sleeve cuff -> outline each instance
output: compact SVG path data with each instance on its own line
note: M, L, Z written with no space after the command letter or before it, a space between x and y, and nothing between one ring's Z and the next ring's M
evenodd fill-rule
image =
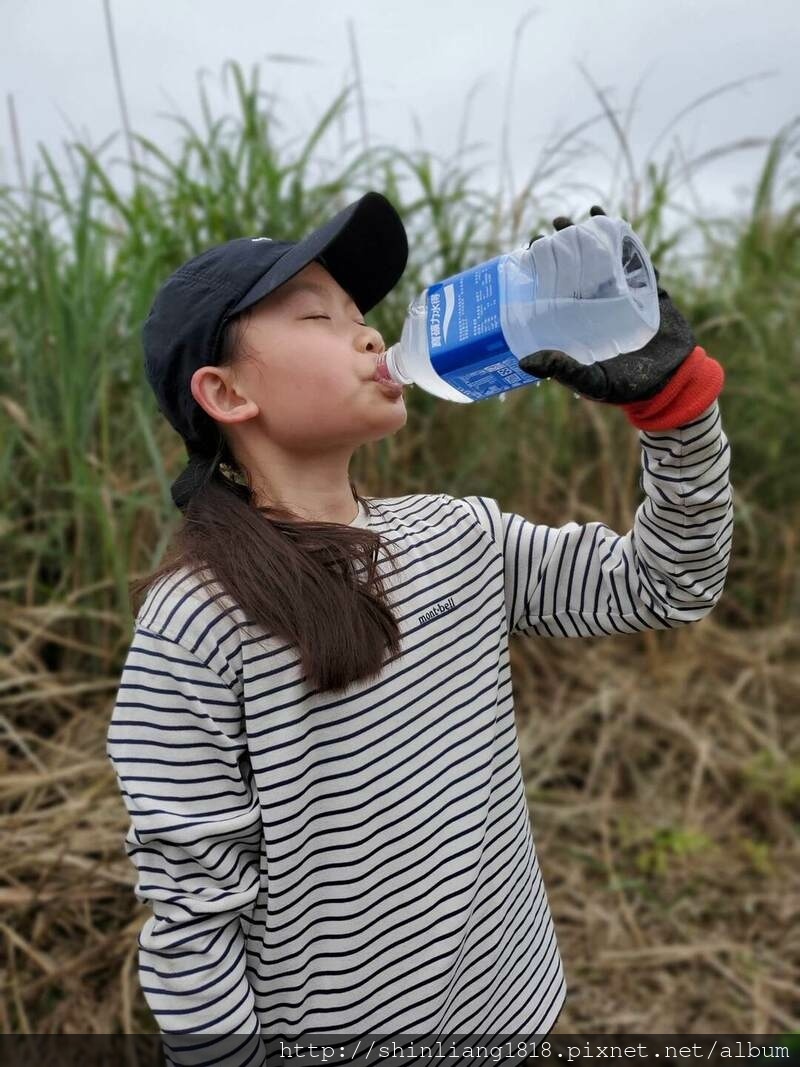
M695 419L710 406L722 390L725 378L724 369L718 361L708 355L702 347L696 346L661 391L650 399L618 405L624 410L629 421L639 429L656 430L676 428Z

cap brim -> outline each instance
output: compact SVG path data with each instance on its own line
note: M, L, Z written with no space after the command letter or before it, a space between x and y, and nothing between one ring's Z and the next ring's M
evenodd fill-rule
M367 313L392 289L402 275L408 259L408 241L402 220L390 201L380 193L370 192L345 208L325 224L290 248L227 314L228 318L248 308L276 289L324 253L326 267L335 279L350 295L362 313Z

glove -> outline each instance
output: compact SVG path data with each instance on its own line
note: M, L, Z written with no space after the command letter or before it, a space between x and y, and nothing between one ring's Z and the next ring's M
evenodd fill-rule
M553 378L589 399L621 406L632 423L641 429L661 429L679 426L701 414L713 401L722 389L724 372L720 364L699 347L689 324L671 301L668 292L660 286L659 271L655 270L660 312L660 324L657 332L644 348L586 366L558 350L541 350L522 358L518 363L525 372L540 378ZM558 231L574 224L570 218L560 216L553 220L553 226ZM601 207L591 206L590 216L606 215ZM529 244L545 236L538 233Z

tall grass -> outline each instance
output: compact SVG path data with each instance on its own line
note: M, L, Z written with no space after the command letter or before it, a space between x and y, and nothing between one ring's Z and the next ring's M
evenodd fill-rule
M1 392L6 418L0 457L12 599L24 604L68 603L71 618L88 645L110 664L124 639L127 577L152 565L175 519L167 487L181 461L181 444L157 416L142 372L138 333L157 285L179 262L211 244L251 232L296 239L373 184L395 201L410 229L410 267L397 289L370 318L390 340L399 330L405 306L417 289L549 226L541 205L558 203L559 169L569 177L577 164L558 158L566 143L562 134L518 191L486 193L462 151L449 160L431 151L347 145L331 161L321 149L352 102L352 85L336 96L298 146L280 143L278 118L260 90L258 67L248 80L235 61L223 67L234 86L237 114L214 115L201 82L202 129L176 114L183 141L174 158L149 137L131 133L138 155L133 192L121 195L100 152L75 142L76 181L59 171L45 147L30 189L0 188L0 284L5 314ZM639 229L702 342L726 366L725 421L733 434L739 531L726 605L745 624L783 617L797 602L795 535L800 469L800 443L792 428L798 399L798 322L800 267L797 203L780 215L772 203L777 180L796 143L796 123L779 133L768 148L749 218L688 219L705 236L701 284L682 276L679 232L667 232L663 208L671 202L672 150L661 162L647 158L639 175L622 129L602 91L596 89L603 111L621 145L625 177L617 197L588 193ZM491 492L529 513L556 520L568 499L581 496L586 514L598 512L621 525L629 522L636 484L636 447L628 426L614 414L577 401L553 382L541 388L515 391L504 405L447 406L418 391L411 398L411 416L404 434L364 450L354 469L376 492L414 489ZM559 209L575 210L573 198Z
M740 804L736 835L753 846L740 862L771 870L797 811L797 756L782 742L780 710L797 705L798 540L800 525L800 437L795 430L800 402L800 196L781 207L782 181L797 190L798 119L763 142L764 160L748 214L708 218L678 199L702 165L721 154L753 148L753 140L715 148L687 161L678 145L636 162L626 126L595 85L599 114L554 137L529 175L516 184L509 159L496 191L487 193L466 124L451 158L425 148L403 151L365 134L348 142L347 123L359 85L347 85L321 112L313 127L295 142L282 139L280 116L260 86L260 72L229 62L222 69L233 90L234 113L215 114L200 81L201 125L174 114L181 140L175 154L131 130L132 188L123 192L106 157L113 140L95 149L74 141L66 173L43 145L32 181L0 187L0 459L3 649L0 718L9 746L0 752L0 789L10 822L28 835L7 859L13 885L5 891L22 927L27 923L25 880L38 876L36 844L50 857L60 835L70 840L76 880L116 862L124 819L101 753L107 708L130 635L128 580L155 565L178 518L168 488L184 461L183 444L159 415L143 374L139 332L158 284L183 260L214 243L249 233L296 239L370 187L383 191L395 202L408 227L411 251L405 278L369 318L390 343L398 335L408 301L426 284L549 229L555 213L584 217L593 201L629 219L650 248L666 285L728 377L721 404L732 451L736 502L733 561L724 597L707 626L631 637L622 652L588 639L567 649L544 639L514 652L526 777L553 842L546 845L567 882L602 875L594 902L609 902L609 929L637 930L628 894L633 892L659 931L684 929L657 880L713 828L728 826L725 804ZM639 437L620 414L550 382L477 405L450 405L412 389L404 431L360 450L351 469L363 492L377 496L417 492L483 493L540 522L603 520L624 533L639 499ZM133 920L115 917L130 872L123 858L96 897L109 938L95 937L130 982ZM610 126L618 151L612 189L579 181L586 131L600 123ZM642 771L632 788L635 817L580 800ZM608 710L620 706L628 719L641 706L654 710L627 749ZM753 1004L777 997L769 1026L792 1022L778 1005L793 977L775 971L775 984L753 991ZM702 816L704 779L740 784L740 794L717 800L715 820ZM28 1003L54 1028L61 1017L45 995L49 979L38 975L28 988ZM570 839L558 828L573 806L594 813ZM25 997L18 997L2 1028L27 1028ZM744 997L739 973L720 963L714 974ZM147 1026L125 993L122 1026ZM684 250L690 234L701 235L701 251L689 258ZM602 978L588 970L583 977L602 1001ZM69 926L79 943L85 928L76 910ZM124 921L128 939L118 951L114 938ZM652 771L652 752L664 750L665 763ZM530 709L545 706L553 716L542 722ZM85 763L86 735L99 756ZM667 829L653 827L666 810L672 812ZM37 920L30 944L46 936ZM641 702L643 663L649 689ZM668 208L683 221L671 228Z

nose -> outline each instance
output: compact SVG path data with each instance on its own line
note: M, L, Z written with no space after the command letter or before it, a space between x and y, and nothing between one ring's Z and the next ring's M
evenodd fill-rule
M378 353L385 350L385 346L382 337L379 332L371 327L366 327L359 338L359 347L363 350L372 353Z

